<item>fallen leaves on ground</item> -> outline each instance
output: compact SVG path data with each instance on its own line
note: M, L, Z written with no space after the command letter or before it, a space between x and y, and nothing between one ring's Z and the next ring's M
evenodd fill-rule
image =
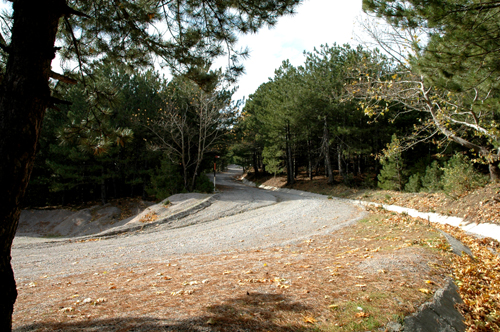
M429 301L436 289L443 285L442 276L452 273L447 263L452 257L444 239L425 221L374 209L372 219L337 231L333 234L315 237L313 242L256 250L239 250L232 257L223 254L197 255L175 257L175 262L138 264L134 269L107 269L108 273L89 271L86 275L38 279L36 288L29 287L30 280L24 282L16 309L16 324L29 322L34 308L47 308L47 312L38 312L35 316L59 322L83 320L90 315L95 318L120 316L121 312L139 317L169 317L173 315L188 322L191 317L203 317L202 324L215 325L223 331L229 331L232 327L245 329L249 323L258 330L278 330L290 325L299 329L311 324L321 332L338 323L341 332L350 321L359 324L378 322L380 328L392 317L412 313L425 301ZM470 331L494 331L494 311L498 312L498 287L500 281L491 275L495 269L493 256L480 256L477 251L483 251L484 244L478 244L478 248L470 245L478 259L474 261L461 258L456 264L463 260L465 265L453 266L463 271L454 273L455 278L460 281L461 292L470 288L470 294L481 293L469 300L463 295L468 307L464 309ZM479 285L475 284L476 276L466 279L473 272L483 277ZM86 305L74 305L76 300L85 301L90 295L91 299ZM34 299L50 302L43 307ZM486 325L482 329L476 326L481 319ZM379 310L356 310L360 305L364 308L375 308ZM167 276L165 268L177 266L183 269L169 269ZM370 269L357 267L362 264L369 264ZM105 303L92 299L106 299ZM393 262L384 265L377 262ZM359 325L363 328L368 329L368 325ZM77 297L68 299L74 293Z
M465 319L469 332L484 331L500 331L500 258L499 253L500 245L497 241L487 238L478 239L467 234L458 228L447 225L437 225L437 227L442 229L461 241L471 249L474 257L471 257L465 254L461 256L455 256L452 264L454 277L465 305L460 307Z

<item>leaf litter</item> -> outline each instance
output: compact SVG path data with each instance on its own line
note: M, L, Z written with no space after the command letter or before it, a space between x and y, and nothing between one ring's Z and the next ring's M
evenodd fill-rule
M498 257L488 249L499 249L498 244L490 240L477 240L451 227L441 226L447 231L467 244L474 253L475 259L454 256L443 237L424 221L373 209L370 217L350 227L287 246L199 255L185 255L162 257L160 262L130 262L129 266L116 265L106 271L94 271L90 268L80 274L68 276L48 276L37 280L36 287L30 287L30 283L19 285L19 295L14 314L13 327L37 331L52 330L78 331L95 328L112 332L111 321L120 323L121 331L145 331L167 326L179 329L197 325L212 331L232 331L236 329L259 331L319 330L350 331L373 329L384 326L390 320L415 312L422 303L431 299L434 292L444 284L445 276L454 276L466 304L459 309L465 314L468 331L495 331L498 327L500 271Z

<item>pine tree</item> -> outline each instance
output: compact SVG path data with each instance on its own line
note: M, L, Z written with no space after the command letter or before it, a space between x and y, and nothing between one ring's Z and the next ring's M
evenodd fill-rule
M500 67L498 60L500 53L499 21L500 5L499 1L433 0L410 0L404 1L382 0L363 0L363 7L365 11L373 12L384 18L400 31L417 28L424 29L427 33L428 44L423 48L418 45L418 41L413 40L411 44L416 48L410 60L413 75L426 78L418 83L418 87L424 85L424 92L418 100L428 99L427 105L439 105L439 107L428 107L434 123L434 127L449 139L476 153L489 165L490 179L494 181L500 181L499 128L500 114L499 110L500 102L498 98L500 91L500 84L497 78L500 74Z
M389 154L389 156L381 159L382 168L378 177L378 186L383 189L388 190L395 190L402 191L404 187L406 181L405 176L406 175L405 168L405 164L402 155L401 151L396 148L400 145L400 142L394 133L389 148L393 148L393 152Z
M229 45L230 59L237 60L239 54L232 49L236 42L235 31L254 32L265 24L274 24L278 17L291 12L299 0L270 0L265 2L252 0L152 1L147 0L135 1L128 0L96 2L92 1L40 0L13 1L13 19L11 36L3 36L2 40L10 40L9 45L0 44L8 58L0 89L0 154L2 158L0 165L0 222L0 329L7 332L11 329L13 305L17 296L15 282L10 262L10 252L20 213L20 202L23 198L30 177L42 123L46 109L65 102L52 96L49 85L49 76L64 82L75 83L75 78L52 72L51 63L58 51L64 59L77 59L82 82L91 62L107 54L109 61L120 61L134 67L149 64L153 54L158 56L176 71L182 72L203 85L209 85L214 77L205 73L213 58L226 52L222 45ZM166 23L172 35L165 39L151 27L162 22ZM233 77L243 70L235 61L228 71L228 76ZM55 47L56 38L61 47Z

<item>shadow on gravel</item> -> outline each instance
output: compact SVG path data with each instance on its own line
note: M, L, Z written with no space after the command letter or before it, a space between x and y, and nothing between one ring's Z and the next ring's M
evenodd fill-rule
M100 319L89 319L84 321L60 323L56 322L38 323L12 329L16 332L33 331L96 331L111 332L126 331L130 332L157 331L201 331L205 332L218 331L230 332L238 331L242 332L261 331L318 331L313 325L309 327L301 324L287 323L287 316L293 315L297 321L297 314L302 317L306 315L308 308L302 304L290 301L286 296L278 294L252 293L232 299L228 299L224 302L207 307L206 314L183 320L176 320L175 316L162 319L147 317L135 317Z

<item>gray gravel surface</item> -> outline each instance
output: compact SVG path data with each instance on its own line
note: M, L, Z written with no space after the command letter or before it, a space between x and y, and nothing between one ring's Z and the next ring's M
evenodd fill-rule
M217 183L224 186L211 205L186 217L161 224L144 230L121 234L97 241L78 242L78 238L53 241L37 238L20 237L15 239L12 251L12 261L17 281L28 280L46 275L51 276L77 274L92 269L111 269L115 267L133 266L148 261L166 261L174 255L205 253L230 252L237 249L260 248L297 242L318 234L332 233L337 229L348 225L365 215L364 210L345 201L337 199L328 199L324 196L297 191L272 191L249 187L235 181L233 177L241 173L241 169L233 165L227 172L217 175Z

